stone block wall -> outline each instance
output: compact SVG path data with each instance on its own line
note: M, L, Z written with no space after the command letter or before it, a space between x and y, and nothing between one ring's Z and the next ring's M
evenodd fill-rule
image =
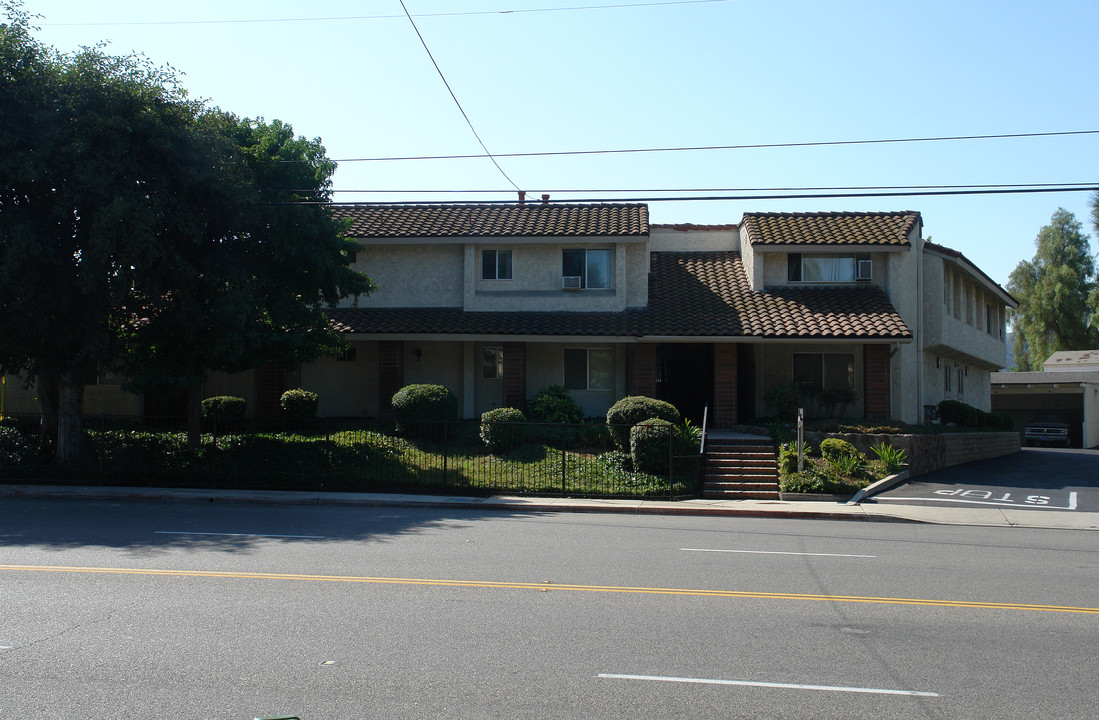
M910 474L914 477L957 465L978 460L994 458L1018 452L1021 447L1020 433L1015 432L949 433L922 435L854 434L805 432L806 442L819 445L820 441L828 437L845 439L870 458L874 457L870 448L883 443L906 451L908 457Z

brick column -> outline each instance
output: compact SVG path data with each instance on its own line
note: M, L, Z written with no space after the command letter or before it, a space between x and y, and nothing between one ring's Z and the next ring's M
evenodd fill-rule
M379 409L378 413L380 417L392 417L392 396L404 385L403 368L403 341L380 341L379 346Z
M737 369L738 345L731 343L718 343L713 346L714 360L714 394L711 420L714 426L737 424L738 419L737 412L738 397L737 392Z
M889 419L891 414L890 358L888 345L864 345L863 376L864 416L868 418L879 419Z
M504 398L504 405L526 413L526 343L504 343L503 348L503 354L504 374L503 378Z
M657 390L656 383L658 368L656 346L651 344L637 344L629 346L627 361L627 394L644 396L655 398Z

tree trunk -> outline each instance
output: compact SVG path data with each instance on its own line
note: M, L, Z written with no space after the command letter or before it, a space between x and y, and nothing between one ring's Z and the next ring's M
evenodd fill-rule
M41 414L40 430L47 437L56 437L58 432L58 380L57 375L49 371L38 371L37 376L37 393Z
M82 419L84 384L76 371L66 371L61 373L58 385L58 427L56 461L62 465L70 464L80 458L82 451Z
M187 412L187 448L190 450L198 450L201 444L201 415L202 385L198 384L188 389L186 414Z

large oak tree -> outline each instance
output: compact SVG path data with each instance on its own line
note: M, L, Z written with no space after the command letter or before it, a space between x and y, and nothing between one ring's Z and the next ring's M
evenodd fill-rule
M323 309L347 295L369 292L369 280L347 267L353 246L325 210L334 168L319 141L295 137L289 125L242 119L190 100L173 70L156 67L140 56L115 57L93 47L65 56L35 40L29 17L17 3L5 4L9 22L0 26L0 337L0 370L37 379L46 422L57 422L58 458L63 463L79 455L83 388L96 371L122 368L141 386L166 385L196 391L209 370L239 370L264 360L309 359L340 341L329 329Z

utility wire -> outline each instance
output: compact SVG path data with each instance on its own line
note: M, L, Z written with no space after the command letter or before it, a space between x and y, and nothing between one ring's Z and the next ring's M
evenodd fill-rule
M825 199L833 198L879 198L902 197L991 195L1099 191L1099 182L1090 185L1075 184L1036 187L955 189L898 191L894 192L828 192L718 195L662 197L594 198L570 198L553 200L553 204L580 203L620 203L689 202L757 200ZM409 200L405 201L372 201L357 203L333 203L325 201L277 202L269 204L286 205L439 205L438 200ZM516 200L464 200L453 204L484 205L514 205ZM529 204L535 206L541 204L536 201Z
M470 129L485 153L482 157L488 157L503 176L517 191L521 191L518 185L510 178L490 152L473 125L437 63L411 15L405 5L404 0L400 0L400 4L417 35L428 56Z
M701 151L786 148L884 144L1026 138L1089 135L1099 134L1099 130L1082 130L1078 131L942 136L881 139L827 141L791 142L752 144L619 149L564 151L496 153L494 157L500 158L572 156L583 155ZM488 155L467 154L461 155L409 156L390 156L336 159L335 162L362 162L430 160L476 159L493 156Z
M761 192L830 191L875 191L898 190L960 189L1013 188L1017 189L1048 187L1091 189L1099 184L1099 183L1028 183L933 185L867 186L783 187L733 188L626 188L580 189L574 188L542 189L540 192L585 194L596 193L674 193ZM338 193L374 194L379 193L408 194L431 194L508 193L512 190L498 189L349 189L332 191ZM304 190L289 190L285 192L307 192Z
M261 18L230 20L137 21L122 22L114 21L68 23L41 23L45 26L56 27L101 26L147 26L275 23L302 22L326 22L337 21L394 19L403 18L403 15L369 15L365 16L275 18ZM665 0L656 2L536 8L506 10L462 11L416 14L422 18L559 12L610 9L621 9L725 2L729 0Z

